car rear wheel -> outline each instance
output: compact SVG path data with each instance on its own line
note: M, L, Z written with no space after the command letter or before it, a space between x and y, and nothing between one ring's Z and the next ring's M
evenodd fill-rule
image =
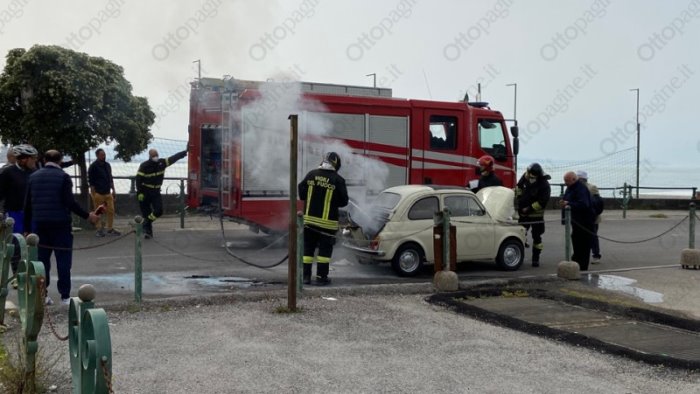
M396 252L392 261L392 268L401 276L415 276L420 272L424 259L424 253L422 249L419 245L412 243L408 243L401 246Z
M513 271L518 270L523 263L524 259L524 249L522 244L520 241L513 239L506 239L500 246L496 260L498 266L505 271Z

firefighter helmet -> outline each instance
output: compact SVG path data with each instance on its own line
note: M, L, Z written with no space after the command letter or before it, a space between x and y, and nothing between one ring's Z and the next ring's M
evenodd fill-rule
M16 158L21 158L33 156L38 156L38 151L33 146L26 144L21 144L13 147L12 150L13 153Z
M488 171L492 171L494 166L494 159L492 156L488 155L484 155L478 159L478 163L481 168Z
M535 163L530 164L527 168L527 172L533 176L539 178L544 176L544 172L540 164L535 162Z
M324 156L324 161L330 164L334 167L336 171L339 171L341 167L341 161L340 157L337 153L333 152L329 152Z

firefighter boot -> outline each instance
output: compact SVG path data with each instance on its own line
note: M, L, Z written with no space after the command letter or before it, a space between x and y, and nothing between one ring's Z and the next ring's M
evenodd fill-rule
M311 284L311 278L312 264L303 264L303 284L307 285Z
M328 277L329 267L329 263L318 263L317 261L317 275L315 283L318 286L324 286L330 284L331 281Z
M539 245L533 245L532 256L532 267L539 267L539 260L541 252L542 251L541 244L537 244Z

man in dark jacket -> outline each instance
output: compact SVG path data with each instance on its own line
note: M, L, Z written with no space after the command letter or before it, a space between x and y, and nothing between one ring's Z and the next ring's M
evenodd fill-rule
M54 303L48 295L48 289L50 282L51 254L55 255L58 277L57 288L60 295L62 304L67 305L69 301L71 286L72 249L73 243L71 212L95 224L100 218L93 212L89 213L82 209L75 200L72 191L73 186L70 176L61 169L62 154L55 150L49 150L44 154L45 166L32 174L29 179L25 204L25 233L33 221L34 229L39 238L38 258L45 266L47 296L45 301L48 306Z
M544 214L544 210L550 198L551 189L548 181L551 177L545 174L539 163L532 163L527 169L526 173L521 177L517 185L516 192L518 205L519 217L518 221L525 227L526 231L531 228L532 230L533 247L532 254L532 267L539 267L539 261L540 255L543 249L542 235L545 231Z
M13 233L17 233L22 234L31 230L28 227L25 231L24 222L24 204L27 187L30 175L35 171L38 154L37 150L33 146L24 144L14 146L11 150L12 155L15 159L15 163L4 168L0 175L0 201L3 201L3 211L9 217L14 219ZM13 237L13 242L15 246L14 254L11 260L11 267L13 274L16 274L21 255L18 242ZM13 279L12 286L16 289L17 282Z
M165 169L187 155L187 150L182 151L164 159L160 158L157 149L149 149L149 160L142 163L139 167L136 178L136 182L137 198L143 219L144 217L143 228L145 238L149 239L153 237L153 230L152 223L163 214L161 191Z
M335 234L339 228L338 223L339 208L347 205L349 201L345 180L337 172L341 167L341 158L334 152L330 152L325 155L323 162L318 168L310 171L298 186L299 199L305 201L304 216L304 233L303 280L305 284L311 284L311 274L315 251L318 247L317 262L317 275L316 284L322 286L330 283L328 276L330 262L335 241Z
M590 193L586 185L582 183L574 172L570 171L564 175L564 181L567 187L564 195L559 203L560 207L563 209L569 205L571 211L572 232L571 237L573 249L573 253L572 260L579 264L581 271L587 271L589 265L591 249L591 243L595 218L595 213L593 212Z
M495 162L493 157L489 155L484 155L478 159L478 167L476 171L479 176L477 187L471 189L475 193L476 193L483 188L493 186L502 186L502 181L497 176L494 171L494 166Z
M90 187L90 191L95 209L100 205L104 204L106 208L105 212L106 216L106 232L104 228L102 220L98 221L96 236L103 237L107 234L115 236L121 235L121 233L113 228L115 209L116 192L112 174L111 166L106 160L106 153L101 147L95 151L96 159L90 166L88 170L88 180Z

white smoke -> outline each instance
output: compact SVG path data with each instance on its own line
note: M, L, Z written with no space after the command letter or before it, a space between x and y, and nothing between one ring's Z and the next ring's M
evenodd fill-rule
M350 197L358 208L366 212L370 211L368 198L385 188L389 172L388 166L380 160L359 154L362 150L354 150L343 141L333 138L335 124L325 115L328 111L321 103L304 97L300 83L283 76L277 80L265 83L259 87L260 97L243 108L242 116L243 164L243 191L254 195L277 196L288 195L289 185L290 115L294 114L299 115L299 145L297 178L300 182L307 172L319 166L325 154L331 151L336 152L341 158L342 165L339 172L346 180ZM361 225L372 218L366 215L353 215L353 219Z

